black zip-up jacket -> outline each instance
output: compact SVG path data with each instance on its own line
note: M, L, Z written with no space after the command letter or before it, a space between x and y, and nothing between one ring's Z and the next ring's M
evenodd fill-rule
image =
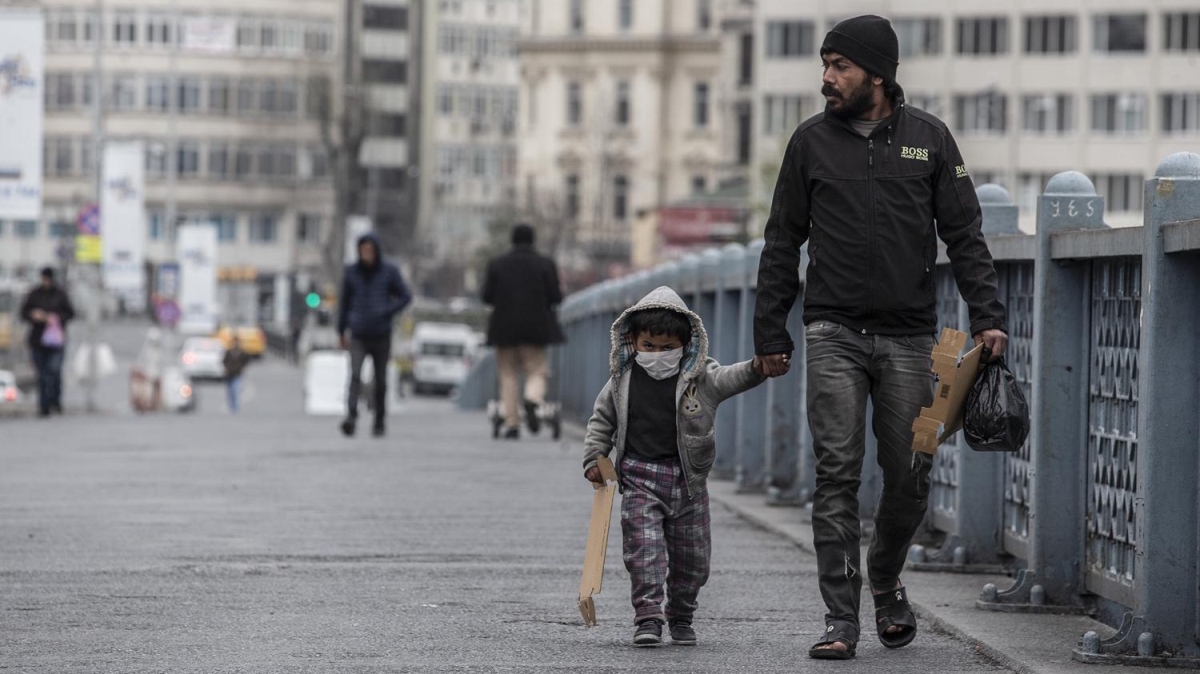
M825 112L802 123L789 142L774 193L758 275L754 328L756 354L763 355L791 352L795 347L785 325L800 288L798 272L801 245L810 242L803 321L829 320L865 334L906 335L934 333L937 329L935 275L938 236L945 242L958 287L969 306L971 335L990 328L1005 330L1005 309L998 300L996 272L981 229L981 208L957 146L947 127L932 115L897 101L895 111L865 138L845 121Z

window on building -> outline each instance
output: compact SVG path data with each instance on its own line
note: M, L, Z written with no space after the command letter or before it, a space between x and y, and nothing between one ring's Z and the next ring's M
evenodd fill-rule
M256 243L274 243L277 239L277 226L278 218L275 214L269 213L252 214L250 221L249 236L250 241Z
M326 23L310 23L305 26L304 31L304 49L306 53L317 55L327 55L332 53L333 49L333 34L332 27Z
M163 211L156 209L149 209L147 212L147 231L149 239L153 241L162 241L165 237L165 215Z
M137 15L133 12L118 12L114 14L112 28L113 42L120 45L132 45L137 43L138 25Z
M177 158L177 164L176 168L178 177L182 179L193 179L199 176L199 168L200 146L198 142L194 141L180 141L176 150Z
M74 73L48 73L45 78L45 102L47 110L64 109L69 109L74 107L76 103L76 87Z
M739 46L739 78L738 82L739 86L748 86L753 83L754 63L754 38L753 33L747 32L740 35Z
M168 160L168 153L165 146L159 142L146 146L145 158L146 156L146 165L145 167L147 176L157 178L161 178L165 176L167 172Z
M59 43L68 44L74 44L77 40L78 30L77 16L75 10L69 9L58 12L54 17L54 22L55 38Z
M939 118L943 116L943 106L941 97L937 94L926 94L920 93L906 94L906 106L916 108L927 112Z
M691 193L694 195L704 194L707 190L707 178L703 175L693 175L691 178Z
M254 159L256 152L255 147L248 145L238 145L234 159L234 175L238 180L252 178L254 174Z
M258 83L253 79L245 78L240 80L239 79L236 97L237 109L239 114L243 116L250 116L257 112L257 101Z
M259 44L259 20L254 18L247 17L243 17L238 20L236 35L237 46L240 51L257 51Z
M370 59L364 59L362 63L363 80L367 83L376 84L407 84L407 61L401 61Z
M14 230L16 238L32 239L38 237L38 222L31 220L19 220L15 222Z
M263 20L260 22L259 45L263 52L270 53L277 51L280 46L280 38L279 23L275 20Z
M981 94L959 95L954 96L954 110L957 129L966 133L986 133L990 134L1005 133L1007 126L1007 99L1004 94L989 92Z
M80 93L80 101L81 105L89 108L94 105L95 101L94 95L95 91L95 80L92 73L80 73L78 77Z
M278 114L280 110L279 99L279 84L277 80L270 78L265 78L259 81L259 103L261 112L270 115Z
M315 245L320 243L321 233L321 225L322 219L320 215L307 213L300 213L297 218L296 238L298 243L305 245Z
M177 89L178 93L177 102L178 110L183 114L198 114L201 109L201 80L197 77L184 77L179 80Z
M1071 54L1076 52L1077 34L1076 18L1072 16L1033 16L1025 18L1025 29L1024 52L1030 54Z
M942 23L940 18L921 17L897 19L893 24L898 37L901 57L928 56L936 56L941 53L942 43Z
M289 78L284 78L278 82L277 102L279 115L290 118L297 116L299 103L299 86L296 80Z
M212 77L208 83L208 109L210 113L220 115L228 115L231 111L231 84L229 78L219 77Z
M1131 93L1092 95L1092 132L1109 135L1135 135L1145 132L1147 128L1147 102L1144 94Z
M1162 125L1162 132L1170 134L1190 134L1194 135L1200 132L1200 93L1167 93L1161 95Z
M696 128L707 128L709 124L710 109L710 85L706 82L698 82L694 84L694 124Z
M137 109L137 76L129 73L120 73L112 75L111 86L111 97L109 103L110 108L115 111L129 111Z
M1094 16L1094 50L1103 53L1138 53L1146 51L1147 28L1147 14L1110 14Z
M58 220L49 222L49 234L51 238L58 239L66 239L71 238L75 235L76 229L75 223Z
M768 58L800 58L813 56L816 52L814 39L815 27L812 22L802 21L772 21L767 23L767 37L766 54Z
M88 44L92 44L100 32L100 27L97 13L93 11L84 11L83 16L83 26L82 33L84 42Z
M1051 135L1062 135L1074 131L1074 98L1068 94L1035 94L1024 96L1022 100L1022 129L1027 132Z
M443 116L452 116L454 111L454 96L450 85L443 84L439 84L438 93L438 107L439 113Z
M812 104L808 96L788 95L766 95L763 100L763 131L765 135L772 136L792 133L804 118L804 111Z
M171 44L173 32L173 23L170 15L156 14L152 14L147 17L146 30L146 42L151 45L156 45L163 46Z
M288 179L294 178L297 174L297 160L295 147L291 145L280 145L275 148L275 175L277 178Z
M368 29L383 30L408 30L408 7L402 6L373 5L368 4L363 7L363 26Z
M72 173L74 156L72 139L64 137L50 137L45 139L44 148L45 161L44 172L51 176L67 176Z
M214 213L209 216L209 220L216 226L218 241L228 243L238 241L238 222L237 215L232 213Z
M633 0L618 0L618 19L617 23L620 31L627 32L633 28Z
M752 113L751 103L747 102L739 103L736 110L737 132L737 162L739 166L749 166L751 160L753 140Z
M622 222L628 219L628 197L629 185L628 178L624 175L616 175L613 180L613 218L615 221Z
M82 138L80 144L80 154L79 173L82 175L91 175L94 168L94 146L92 138Z
M1096 188L1097 194L1105 199L1105 212L1116 213L1141 212L1143 208L1143 196L1144 176L1140 174L1095 174L1090 176Z
M1169 52L1200 52L1200 12L1171 12L1163 14L1163 41L1164 49Z
M320 147L314 147L309 149L309 177L313 179L322 179L328 176L329 164L328 156L324 148Z
M583 106L581 84L578 82L569 82L567 86L567 125L573 127L579 127L582 123L582 104Z
M407 121L405 114L395 113L377 113L370 118L369 127L372 135L377 135L393 137L405 137L406 133Z
M146 75L145 100L145 106L147 110L152 111L164 112L168 110L170 105L170 83L168 77L157 75Z
M697 0L697 19L696 23L698 32L707 32L711 30L713 21L712 6L712 0Z
M569 11L569 20L570 32L577 35L583 33L585 29L585 11L584 0L569 0L570 4Z
M227 180L230 175L230 150L228 144L216 142L209 145L208 160L208 176L214 180Z
M259 177L267 179L272 179L276 177L276 155L275 148L269 145L263 145L258 148L257 155L257 173Z
M630 82L627 80L619 80L616 84L616 98L615 121L616 125L622 127L627 127L630 123Z
M957 53L968 55L996 55L1005 54L1009 52L1008 22L1007 18L999 17L982 17L978 18L959 19L957 23Z
M569 219L577 219L580 213L580 179L578 174L568 174L565 178L565 184L564 207L566 215Z

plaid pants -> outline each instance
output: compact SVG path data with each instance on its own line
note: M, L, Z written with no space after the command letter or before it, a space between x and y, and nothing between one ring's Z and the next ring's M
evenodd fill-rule
M683 471L678 462L650 462L624 457L620 468L623 491L621 514L624 562L631 579L635 622L651 619L690 619L696 610L698 593L709 577L711 554L710 512L707 489L703 486L689 501ZM664 582L667 602L664 615Z

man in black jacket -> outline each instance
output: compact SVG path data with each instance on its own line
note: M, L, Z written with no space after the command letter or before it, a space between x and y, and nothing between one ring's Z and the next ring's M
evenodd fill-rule
M997 298L997 277L981 228L981 210L963 160L947 127L934 116L906 105L896 79L899 52L897 38L888 20L875 16L859 16L837 24L822 45L824 112L800 125L787 146L765 232L766 244L760 262L754 323L755 348L771 376L787 373L794 345L785 325L799 291L800 248L807 240L810 259L804 301L808 413L817 461L817 487L814 497L813 524L821 591L828 609L824 638L809 651L813 658L843 659L853 657L859 636L860 553L857 493L864 453L866 402L873 400L873 425L884 483L868 557L868 573L876 603L876 631L886 647L906 646L916 634L916 622L899 577L910 541L925 514L932 457L911 451L912 422L932 400L931 351L937 326L934 274L939 236L945 244L959 288L969 306L972 335L997 359L1006 349L1005 310Z
M514 226L511 238L513 246L510 252L489 262L483 286L483 302L493 307L488 329L488 344L496 348L496 357L506 429L503 437L515 440L519 435L521 394L520 377L525 376L524 401L527 423L531 432L536 433L540 427L536 411L545 399L547 371L546 346L564 341L554 308L563 300L556 263L534 251L534 230L526 224Z
M66 324L74 318L75 313L71 302L66 292L56 284L54 270L49 267L42 269L40 284L27 295L21 307L21 317L30 324L28 342L37 375L39 416L46 417L52 412L61 414L62 370L64 357Z
M356 429L358 401L362 387L361 370L367 355L373 360L374 417L373 436L380 437L385 434L387 376L394 320L411 302L411 293L398 268L383 259L379 242L372 234L366 234L357 240L358 261L345 267L337 328L341 348L349 348L351 355L351 378L348 396L348 416L340 425L345 436L353 436Z

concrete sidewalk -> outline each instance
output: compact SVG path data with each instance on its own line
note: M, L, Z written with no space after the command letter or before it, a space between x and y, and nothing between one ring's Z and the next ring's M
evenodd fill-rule
M990 582L1002 589L1011 586L1012 580L1005 576L907 571L902 577L920 620L972 645L985 655L1008 669L1024 674L1102 674L1109 671L1102 665L1088 665L1071 660L1072 650L1085 631L1095 630L1104 638L1111 636L1115 629L1085 616L1039 615L991 612L975 609L975 602L983 585ZM752 524L782 537L809 553L815 554L811 525L803 521L801 508L768 506L762 494L740 494L732 481L709 481L710 498ZM1162 672L1161 668L1139 667L1121 667L1120 672ZM862 639L874 639L873 634L864 631Z

